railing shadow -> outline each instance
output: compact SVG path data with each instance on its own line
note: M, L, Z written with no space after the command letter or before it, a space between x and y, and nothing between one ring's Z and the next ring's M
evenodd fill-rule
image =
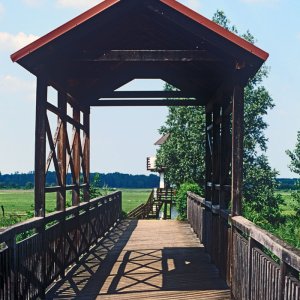
M115 263L137 225L137 220L124 220L119 223L86 254L82 257L78 263L67 273L66 277L55 283L47 293L46 299L73 299L79 297L83 297L86 293L97 296L106 279L109 275Z

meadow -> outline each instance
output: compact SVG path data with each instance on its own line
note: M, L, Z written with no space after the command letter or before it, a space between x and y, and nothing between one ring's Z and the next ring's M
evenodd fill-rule
M33 190L0 190L0 227L3 227L11 225L17 222L22 221L33 216L34 198ZM146 202L151 191L150 189L121 189L122 193L122 206L123 210L127 213L136 207L140 204ZM47 213L53 212L55 210L56 200L56 193L46 194L46 209ZM70 206L71 202L71 192L67 192L67 206ZM101 194L105 195L112 192L112 191L103 190ZM1 206L3 206L4 210L4 218L3 213Z

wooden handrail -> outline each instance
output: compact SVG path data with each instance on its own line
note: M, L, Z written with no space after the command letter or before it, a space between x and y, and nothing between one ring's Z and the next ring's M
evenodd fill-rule
M94 199L89 202L81 203L75 207L68 208L64 211L56 212L50 214L45 217L33 218L10 227L0 233L0 261L5 261L5 264L0 264L0 298L9 299L29 299L44 298L46 289L60 276L64 276L66 271L94 244L121 218L121 207L122 195L120 191L106 196ZM16 239L22 234L22 242ZM3 283L1 278L5 278L5 282ZM30 231L29 237L26 233ZM26 269L26 275L23 273Z
M253 223L241 216L236 216L231 219L232 225L242 232L244 234L251 238L271 252L276 255L279 259L287 264L296 270L300 272L300 251L284 242L275 236L263 229L262 229Z
M258 299L299 300L300 292L300 251L290 246L270 233L241 216L231 217L228 210L212 205L212 203L197 195L189 192L187 197L188 219L193 229L205 247L212 260L218 267L223 278L226 279L231 288L232 294L236 300L249 299Z

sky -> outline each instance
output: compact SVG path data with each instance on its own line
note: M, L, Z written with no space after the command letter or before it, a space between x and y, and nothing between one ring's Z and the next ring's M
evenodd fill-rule
M269 141L267 153L271 166L279 171L279 177L297 177L288 170L289 159L285 153L286 149L294 149L297 132L300 128L300 74L300 0L181 0L181 2L208 18L212 18L217 9L221 9L242 34L248 29L256 37L258 46L270 54L267 64L270 68L270 76L263 82L274 100L275 108L268 112L266 119L269 126L265 133ZM9 56L17 50L81 13L88 8L100 2L99 0L0 0L0 169L1 173L26 172L33 170L34 166L35 81L35 77L17 64L12 63ZM91 170L105 173L118 171L133 174L146 174L146 157L154 155L156 150L154 143L159 137L158 129L163 124L167 114L167 108L99 108L92 108L91 119ZM162 90L163 83L159 81L135 82L124 88L130 90ZM55 93L50 92L50 97L54 97Z

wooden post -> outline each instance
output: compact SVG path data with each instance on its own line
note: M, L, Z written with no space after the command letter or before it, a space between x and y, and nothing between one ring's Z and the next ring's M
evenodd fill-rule
M35 191L34 195L35 203L35 217L45 217L45 181L46 177L45 173L46 163L46 114L47 92L47 84L46 80L40 77L37 77L36 100L36 113L35 136Z
M233 97L232 120L232 185L231 189L232 193L232 216L241 215L242 211L242 205L241 201L242 197L242 190L243 168L243 149L244 127L244 87L239 84L234 85Z
M90 108L88 108L84 113L83 117L84 135L84 141L85 141L84 146L83 161L85 170L85 174L84 183L87 185L84 189L84 201L86 202L90 200L89 188L90 186Z
M76 181L73 183L77 186L73 189L72 198L72 205L74 206L78 206L80 202L80 128L76 127L75 130L76 130L74 138L73 151L74 174L74 176ZM73 118L76 122L80 123L80 110L77 108L73 107Z
M61 126L59 132L57 146L57 157L59 169L59 174L61 181L62 185L60 190L57 194L57 211L64 211L66 208L66 149L67 129L66 120L65 116L67 115L67 97L64 93L58 92L58 108L61 113L61 117L62 118L58 117L58 123L61 119Z

